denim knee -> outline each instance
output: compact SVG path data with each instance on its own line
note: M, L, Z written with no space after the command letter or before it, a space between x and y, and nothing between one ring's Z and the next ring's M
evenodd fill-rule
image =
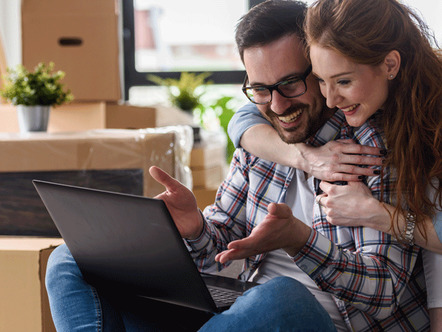
M292 278L286 277L277 277L261 285L255 287L245 292L243 296L239 297L229 310L217 315L211 319L202 327L201 331L229 331L233 329L244 331L316 331L320 332L329 331L336 331L333 323L328 313L303 284Z
M46 271L45 283L48 293L50 293L58 288L58 284L64 280L74 277L75 278L82 278L81 272L78 267L69 250L65 244L62 244L55 249L51 254L48 260Z

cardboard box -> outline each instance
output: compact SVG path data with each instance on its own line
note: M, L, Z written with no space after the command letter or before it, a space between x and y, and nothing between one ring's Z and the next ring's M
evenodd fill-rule
M159 166L173 176L179 175L182 171L180 163L184 158L176 141L174 131L158 133L153 130L109 130L89 131L74 133L34 133L27 135L0 133L0 155L8 157L0 158L0 235L31 235L51 237L59 234L32 184L32 178L138 195L154 196L164 191L164 187L156 182L148 173L149 167L153 165Z
M222 165L218 165L213 167L207 168L191 168L193 181L193 189L200 188L206 188L217 189L224 179L224 173Z
M217 166L222 166L226 165L226 156L227 138L225 133L221 131L206 131L201 129L199 132L200 141L195 143L191 152L190 161L190 166L192 169L197 168L209 168Z
M31 71L40 62L55 62L55 70L63 70L66 74L63 82L72 92L76 101L117 101L121 99L118 17L118 1L112 0L22 0L22 64Z
M0 306L0 331L7 331L22 332L35 331L54 332L56 331L52 321L46 290L44 282L47 260L54 247L64 242L60 239L7 237L0 236L0 285L1 289Z
M98 102L100 103L76 103L60 106L52 109L48 126L48 132L77 131L110 128L133 129L152 128L156 127L156 109L151 107L142 107L125 104Z
M118 128L125 129L132 129L153 128L157 126L157 113L155 108L137 106L107 102L97 102L95 103L73 103L51 108L50 116L48 126L48 132L82 131L94 129ZM19 132L18 119L15 106L8 104L0 104L0 132Z
M197 201L197 205L199 209L203 210L209 205L213 204L215 202L216 192L217 194L217 189L211 188L213 189L203 188L195 188L193 191Z
M196 146L192 149L190 159L190 166L193 170L193 168L208 168L216 166L224 165L226 162L226 156L225 158L226 149L224 145L216 145L206 145Z

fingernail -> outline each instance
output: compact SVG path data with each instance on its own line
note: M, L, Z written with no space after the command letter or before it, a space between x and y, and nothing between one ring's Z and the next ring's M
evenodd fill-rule
M380 175L381 174L380 170L375 170L372 172L376 175Z
M364 175L360 175L359 177L358 175L358 179L362 180L366 177Z
M385 155L387 154L387 150L385 149L381 149L380 152L380 154Z

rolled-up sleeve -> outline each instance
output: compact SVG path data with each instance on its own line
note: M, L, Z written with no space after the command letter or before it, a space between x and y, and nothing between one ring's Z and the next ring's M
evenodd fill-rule
M233 116L230 121L228 127L228 134L236 148L240 148L240 141L242 136L247 129L258 124L264 124L271 125L261 114L255 104L249 103L240 108Z

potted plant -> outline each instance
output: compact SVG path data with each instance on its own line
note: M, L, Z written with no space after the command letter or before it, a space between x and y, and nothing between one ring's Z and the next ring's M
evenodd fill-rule
M179 79L168 78L164 78L154 75L148 75L148 79L158 85L166 86L168 88L169 98L172 104L186 112L192 113L194 109L200 105L200 99L204 92L202 91L197 92L199 87L205 84L210 84L211 82L206 80L212 73L203 73L199 74L184 72L182 72Z
M70 90L66 90L61 82L65 75L62 71L53 72L54 66L52 62L47 65L41 62L35 67L33 72L28 71L24 66L19 65L14 69L8 68L3 90L0 91L0 95L11 102L13 105L17 105L17 110L20 132L37 131L46 131L49 119L49 115L51 106L60 105L72 101L73 97Z

